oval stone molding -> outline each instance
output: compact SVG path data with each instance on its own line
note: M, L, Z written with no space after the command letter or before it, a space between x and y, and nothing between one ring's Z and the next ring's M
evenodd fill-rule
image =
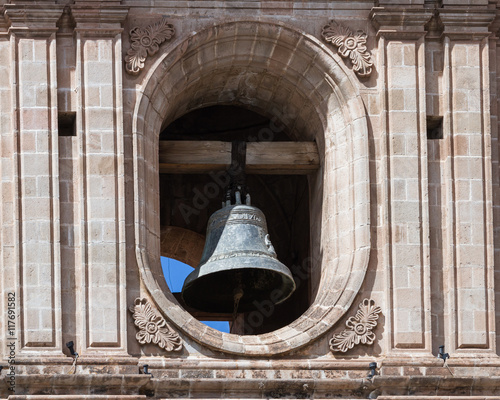
M166 47L148 71L139 88L133 118L135 206L135 236L137 261L142 280L156 306L179 333L213 350L246 356L271 356L297 350L327 333L349 309L364 279L370 253L370 219L368 130L364 106L359 92L357 78L330 49L315 37L280 24L257 21L240 21L221 24L192 34L173 48ZM311 189L311 237L314 272L318 287L310 306L302 316L287 326L267 334L243 336L221 332L204 325L183 309L169 290L163 277L160 260L160 245L158 168L159 134L162 127L193 109L216 104L231 104L248 107L272 118L277 118L286 125L291 136L299 140L316 140L322 167L309 178ZM275 93L268 93L270 87Z

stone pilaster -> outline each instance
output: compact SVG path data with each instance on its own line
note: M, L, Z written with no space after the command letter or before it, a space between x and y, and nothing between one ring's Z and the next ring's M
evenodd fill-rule
M8 26L9 50L4 40L0 46L4 54L3 60L10 60L10 65L3 64L10 87L5 82L2 86L3 97L2 114L2 251L6 267L3 271L5 285L3 292L15 292L19 318L16 322L19 357L30 354L62 355L60 278L61 274L60 249L57 117L57 89L55 37L56 23L62 12L62 7L51 0L35 4L19 5L11 4L5 6L5 19Z
M77 309L82 311L77 318L77 328L83 355L91 355L95 352L117 354L126 354L126 316L127 308L125 293L126 282L124 200L122 86L122 60L121 25L127 14L127 9L115 5L116 1L104 6L94 2L78 2L71 10L76 23L76 82L80 89L77 110L77 132L79 144L80 207L81 271L77 279L83 288L77 299Z
M444 26L443 115L444 142L443 151L443 187L445 194L445 217L443 221L444 282L445 294L444 303L448 348L453 351L487 351L495 349L494 336L493 249L493 230L490 109L489 87L489 54L488 27L495 15L485 9L471 9L467 11L460 9L446 8L440 12L440 18Z
M491 110L492 172L493 194L492 192L493 206L493 221L494 247L494 265L500 265L500 250L497 244L500 243L500 162L499 154L500 152L500 140L499 136L500 130L500 103L498 99L498 95L500 88L500 45L499 41L500 31L500 16L497 8L497 17L494 22L490 25L490 31L494 33L489 37L490 63L490 106ZM494 327L496 335L496 351L498 355L500 339L500 307L497 306L500 304L500 292L498 288L495 292L495 317L496 323ZM494 268L494 279L493 283L496 288L500 286L500 268Z
M12 153L13 141L12 128L13 124L12 111L12 88L10 66L8 62L0 64L0 170L1 178L0 189L2 201L0 208L0 266L2 273L2 278L0 282L0 289L2 293L7 293L16 287L16 270L14 262L16 242L13 233L16 227L13 209L15 203L13 189L15 178L13 172L13 157ZM3 32L0 35L0 58L4 60L10 60L10 41L9 36ZM3 356L5 349L5 339L7 335L6 329L8 325L6 313L0 313L0 324L3 328L0 334L0 356ZM7 300L3 294L0 299L0 304L4 311L7 307Z
M424 26L430 19L433 13L417 8L402 8L396 7L374 7L371 15L373 23L378 30L377 34L381 56L381 102L383 111L381 131L385 134L385 165L388 182L385 190L387 201L384 205L386 218L387 262L386 268L388 291L388 302L391 311L388 317L392 332L389 345L393 353L407 349L420 350L425 354L430 353L430 282L427 168L425 83L425 33Z

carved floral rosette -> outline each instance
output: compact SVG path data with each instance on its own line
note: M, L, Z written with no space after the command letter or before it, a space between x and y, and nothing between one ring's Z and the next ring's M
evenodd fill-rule
M166 40L171 39L175 32L173 25L169 24L165 18L144 28L136 27L131 30L130 33L131 48L127 51L127 55L125 56L126 70L129 74L136 75L143 69L146 58L155 54L159 51L159 46Z
M323 27L322 32L322 36L325 41L334 44L338 49L338 53L344 58L349 58L352 63L354 71L361 77L367 77L371 74L373 65L370 53L367 51L366 44L367 35L362 31L358 30L354 35L351 30L332 20L329 24Z
M340 333L334 335L330 341L330 350L338 352L346 352L351 349L356 345L360 343L370 345L374 343L376 336L372 331L377 325L377 321L381 312L381 308L375 305L374 300L368 299L364 299L359 305L359 309L354 317L350 317L346 322L347 329L346 329Z
M166 321L151 304L146 298L137 298L134 303L134 306L130 307L130 311L133 313L134 323L139 328L139 332L136 334L136 338L140 344L147 344L152 343L156 344L161 348L167 351L178 351L182 349L182 340L179 336L170 326Z

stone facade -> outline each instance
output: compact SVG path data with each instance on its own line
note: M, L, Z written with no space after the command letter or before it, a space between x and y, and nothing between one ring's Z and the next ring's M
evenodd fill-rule
M498 121L500 3L494 0L298 1L42 0L37 1L3 0L0 27L0 152L1 156L0 259L0 312L1 399L285 398L410 399L500 399L500 193ZM310 266L308 307L295 321L272 331L256 335L227 334L208 327L183 308L164 280L159 258L169 244L162 235L160 220L160 133L174 121L193 110L220 105L243 107L270 118L269 131L279 120L293 142L316 142L320 166L308 174L309 208ZM193 233L183 259L199 258L198 237ZM72 341L77 357L66 344Z

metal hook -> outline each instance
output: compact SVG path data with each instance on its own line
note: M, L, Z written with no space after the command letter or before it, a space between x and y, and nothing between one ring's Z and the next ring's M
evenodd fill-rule
M377 363L375 362L373 362L369 364L370 373L368 374L367 379L371 379L370 380L377 374L376 368L377 370Z
M446 359L450 358L449 354L444 352L444 350L445 346L443 345L441 346L439 346L439 352L437 356L437 358L441 359L446 362Z

